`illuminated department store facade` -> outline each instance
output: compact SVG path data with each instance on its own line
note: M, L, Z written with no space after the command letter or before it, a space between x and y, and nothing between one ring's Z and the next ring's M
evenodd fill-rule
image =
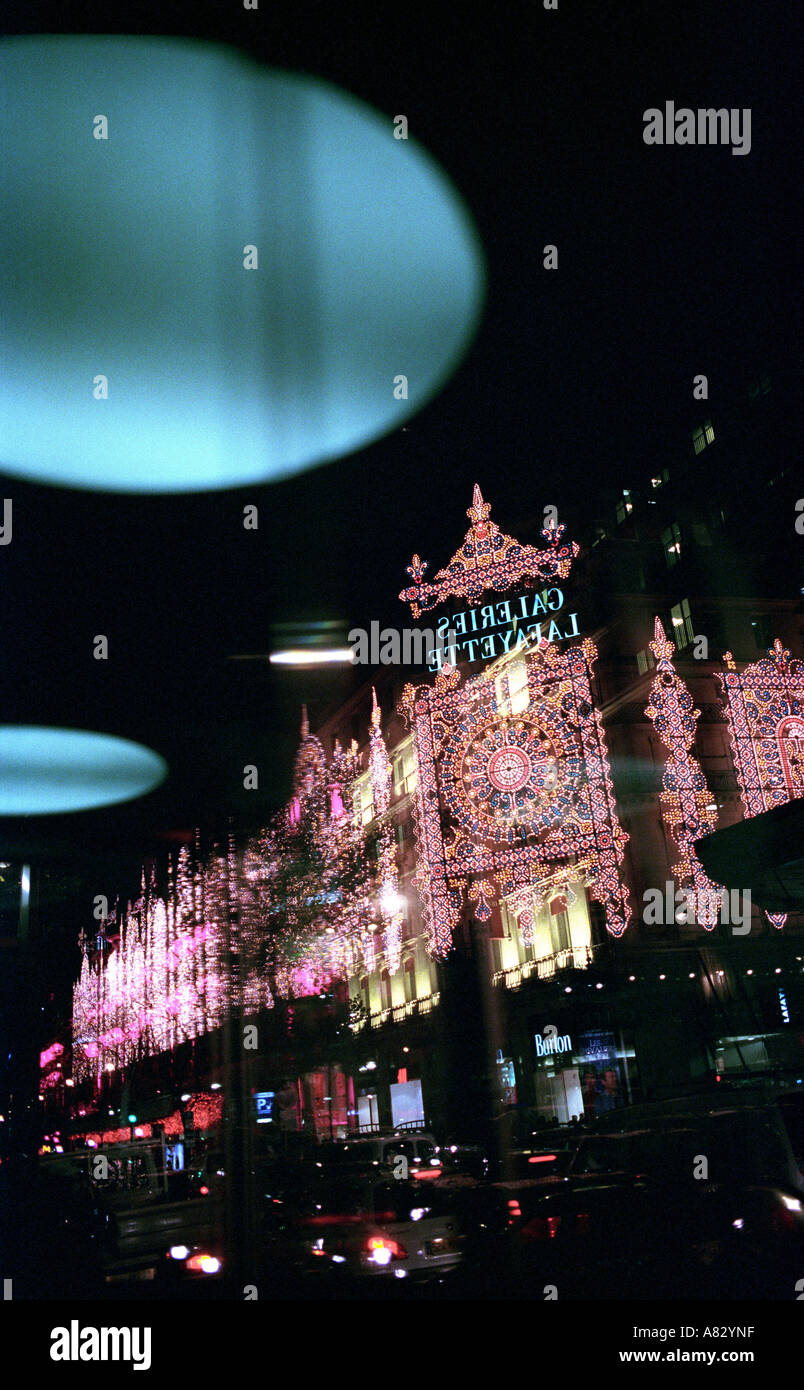
M343 1022L321 1046L276 1040L251 1063L256 1094L283 1098L286 1127L313 1128L321 1137L367 1127L427 1122L446 1136L461 1129L454 1096L481 1071L497 1114L514 1104L546 1122L563 1122L718 1076L772 1071L792 1081L802 1076L801 997L804 948L800 918L767 913L707 878L693 844L708 832L804 795L804 670L796 602L775 601L769 651L744 661L747 604L719 604L719 632L732 641L717 655L695 634L688 602L662 609L651 593L612 595L607 621L585 622L595 576L554 518L533 547L501 533L476 486L465 539L449 563L428 581L428 565L414 555L401 597L413 620L447 638L417 675L386 666L314 734L303 724L292 793L279 833L212 856L200 870L185 857L174 869L170 893L144 892L110 947L88 943L73 1005L74 1076L94 1082L215 1030L235 1003L244 1019L301 1009L305 1000L336 999ZM261 916L286 888L275 866L303 829L318 841L322 865L371 861L367 874L336 875L321 886L322 919L304 924L303 950L286 924L266 948ZM481 1048L464 1039L455 979L472 977L477 995L462 1004L483 1013ZM240 963L236 1001L227 962L235 929ZM470 975L455 976L455 957L471 962ZM242 908L232 928L231 900Z

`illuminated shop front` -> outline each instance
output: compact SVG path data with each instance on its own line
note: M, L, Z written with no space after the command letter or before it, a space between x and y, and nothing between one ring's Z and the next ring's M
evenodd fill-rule
M612 1029L601 1029L576 1032L561 1030L554 1025L545 1025L544 1030L533 1034L535 1108L543 1122L565 1124L577 1119L588 1123L603 1114L631 1102L636 1076L634 1048L626 1045L622 1033Z

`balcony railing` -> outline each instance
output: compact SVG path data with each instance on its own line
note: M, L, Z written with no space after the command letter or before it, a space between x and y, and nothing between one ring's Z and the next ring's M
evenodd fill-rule
M593 960L594 948L590 946L568 948L553 954L524 962L519 966L495 972L492 978L493 984L503 984L506 989L517 989L532 976L542 980L550 979L567 970L583 970L590 967Z
M432 1011L440 1003L440 992L436 992L380 1010L372 1011L369 1016L368 1021L371 1027L381 1027L388 1023L399 1023L415 1014L424 1015ZM365 1019L353 1026L353 1031L359 1031L367 1024Z

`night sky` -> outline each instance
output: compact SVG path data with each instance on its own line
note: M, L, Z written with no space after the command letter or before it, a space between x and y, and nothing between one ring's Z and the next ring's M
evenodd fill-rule
M414 550L430 561L431 573L449 559L465 532L473 482L479 482L502 529L521 533L552 502L573 533L666 454L669 460L700 413L690 397L693 375L708 374L713 417L720 391L789 362L792 354L793 45L791 5L611 3L479 7L432 7L429 20L402 8L263 4L256 13L228 3L138 5L132 9L81 3L7 5L6 33L99 32L185 34L239 43L271 65L315 73L354 93L389 116L406 113L411 131L453 179L476 219L489 264L486 310L475 344L448 386L405 429L348 458L277 485L191 497L117 497L2 481L14 504L14 541L0 551L4 622L0 718L94 728L142 740L168 757L173 774L163 790L138 806L76 821L83 844L134 845L141 833L187 827L243 811L242 766L260 766L259 815L287 795L301 700L308 699L313 723L327 711L352 674L276 674L263 662L228 662L230 655L270 651L276 624L331 619L365 627L372 618L401 623L407 612L396 598ZM671 99L678 105L752 108L752 151L737 158L725 147L650 148L642 142L642 111ZM90 654L93 634L109 634L112 658L98 663ZM260 506L260 531L242 530L245 502ZM559 270L543 270L542 246L558 245Z

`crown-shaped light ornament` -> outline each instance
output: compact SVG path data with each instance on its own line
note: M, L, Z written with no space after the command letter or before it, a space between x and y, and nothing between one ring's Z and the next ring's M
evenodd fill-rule
M406 570L413 583L399 594L401 600L410 604L414 619L452 597L475 603L488 591L506 591L525 578L549 583L566 577L579 550L577 542L563 543L565 527L561 524L549 525L541 533L546 543L544 549L523 545L503 533L490 518L490 504L484 500L479 485L474 485L472 504L466 513L471 523L462 545L445 568L438 571L431 583L425 580L428 563L415 554Z

